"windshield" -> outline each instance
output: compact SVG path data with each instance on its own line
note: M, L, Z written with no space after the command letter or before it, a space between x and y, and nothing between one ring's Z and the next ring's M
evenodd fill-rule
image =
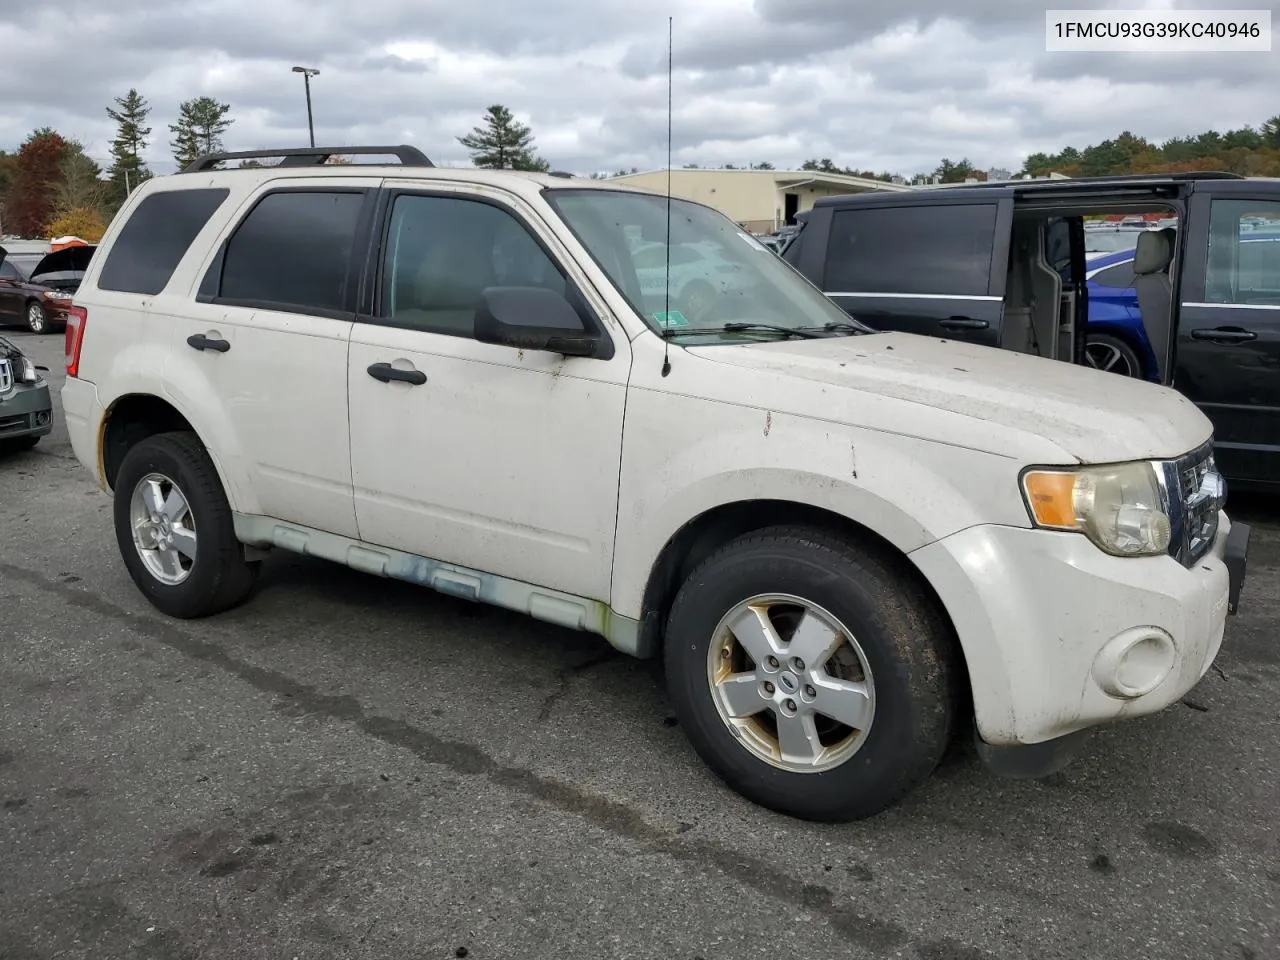
M1085 232L1085 250L1087 254L1116 252L1135 248L1140 231L1102 231L1094 230Z
M722 332L723 324L766 324L789 329L821 329L831 324L875 332L857 323L773 252L723 215L687 200L671 199L669 267L670 283L668 291L667 197L636 193L593 189L547 189L547 200L583 244L627 301L654 331L669 336L706 336L733 340L771 335L763 330Z

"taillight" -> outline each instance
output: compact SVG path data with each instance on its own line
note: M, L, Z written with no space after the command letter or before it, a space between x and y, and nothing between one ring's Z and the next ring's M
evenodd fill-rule
M66 308L68 314L65 325L65 359L67 376L75 378L78 374L78 368L82 343L87 320L87 309L81 306L71 305Z

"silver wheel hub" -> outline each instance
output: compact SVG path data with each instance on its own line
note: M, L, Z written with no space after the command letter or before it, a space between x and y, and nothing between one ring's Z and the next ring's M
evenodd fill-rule
M737 606L721 620L708 652L708 681L718 715L746 750L766 762L790 772L820 772L845 763L864 743L876 710L874 681L865 655L850 631L825 609L791 594L754 597Z
M137 484L130 498L130 515L132 538L139 557L150 574L160 582L170 585L180 584L190 576L196 559L197 538L194 518L185 494L171 479L161 474L153 473L145 477Z

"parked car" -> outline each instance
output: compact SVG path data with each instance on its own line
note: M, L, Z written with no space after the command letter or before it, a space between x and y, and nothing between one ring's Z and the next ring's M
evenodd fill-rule
M1089 362L1086 345L1089 314L1082 216L1104 208L1167 212L1182 225L1173 236L1160 228L1136 232L1137 292L1144 329L1162 379L1203 409L1215 425L1215 447L1222 471L1238 486L1280 491L1280 279L1274 259L1252 269L1240 226L1250 218L1280 215L1280 179L1248 179L1228 174L1190 174L966 185L912 193L873 193L818 199L801 234L782 255L856 317L876 329L901 330L998 347L1079 364ZM1047 252L1066 245L1069 281Z
M0 247L0 324L19 322L35 333L64 330L69 305L96 247L88 245L67 247L41 256L15 254L11 257L4 247Z
M41 375L45 368L39 367L11 340L0 337L0 452L29 449L35 446L41 438L52 430L52 402L47 382Z
M1057 768L1096 725L1152 713L1178 701L1211 666L1240 595L1250 528L1227 518L1208 418L1170 389L1052 361L863 327L722 215L703 205L597 180L433 165L419 150L401 146L398 166L324 165L329 154L385 154L387 147L289 150L292 165L216 170L255 153L202 157L180 174L145 181L113 220L71 307L63 404L74 454L112 498L116 537L127 572L157 610L181 618L215 615L246 600L267 550L299 551L600 635L632 656L661 656L678 722L705 763L743 796L782 812L825 821L866 817L892 804L929 775L971 711L980 754L997 772L1030 775ZM697 324L670 316L641 282L637 238L656 242L668 233L678 248L712 245L738 270Z

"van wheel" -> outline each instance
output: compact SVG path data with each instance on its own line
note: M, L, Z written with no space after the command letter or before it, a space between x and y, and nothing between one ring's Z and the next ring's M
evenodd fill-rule
M1106 334L1096 333L1086 335L1085 359L1088 366L1123 376L1142 379L1145 375L1142 362L1134 349L1122 339Z
M125 455L114 484L114 520L119 550L133 581L156 608L173 617L187 619L213 615L240 604L252 590L259 564L245 561L243 548L235 536L230 507L214 466L205 448L191 432L157 433L139 442Z
M843 822L869 817L892 805L929 776L948 747L955 710L953 635L922 586L890 560L818 529L778 527L747 535L721 548L694 571L680 589L670 612L665 643L666 677L675 712L698 754L729 786L752 801L779 812L809 820Z

